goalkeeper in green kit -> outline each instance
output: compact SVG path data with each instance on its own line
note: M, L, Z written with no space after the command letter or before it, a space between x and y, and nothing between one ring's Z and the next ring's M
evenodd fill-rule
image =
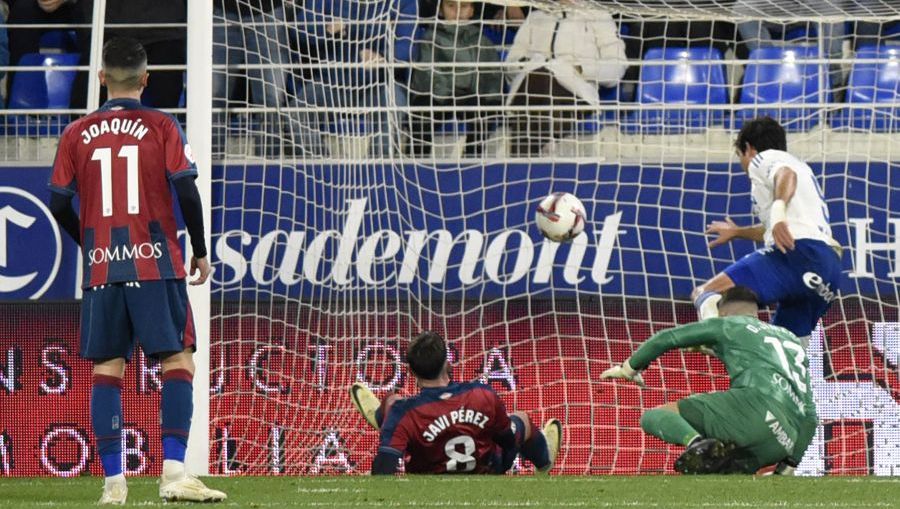
M668 329L652 336L626 361L605 371L600 378L620 378L644 385L640 373L654 360L670 350L703 345L725 364L730 380L730 390L698 394L646 411L641 418L641 426L644 431L669 443L688 446L675 463L675 470L686 474L753 473L765 466L777 464L776 473L791 474L813 438L817 425L816 412L811 393L807 358L798 338L786 329L763 322L757 318L758 308L756 295L745 287L738 286L725 291L718 305L719 317Z

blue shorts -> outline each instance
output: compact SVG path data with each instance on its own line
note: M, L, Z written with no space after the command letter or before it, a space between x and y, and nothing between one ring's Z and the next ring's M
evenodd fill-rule
M836 297L840 287L841 269L840 259L833 249L824 242L808 239L795 240L795 249L785 254L773 247L761 249L745 256L723 271L736 285L745 286L753 290L763 304L778 304L772 323L784 327L799 337L808 336Z
M97 361L115 358L130 360L135 343L139 343L145 354L154 357L171 352L179 352L187 348L195 347L195 329L184 279L107 284L87 289L83 293L81 313L81 339L80 354L83 358Z

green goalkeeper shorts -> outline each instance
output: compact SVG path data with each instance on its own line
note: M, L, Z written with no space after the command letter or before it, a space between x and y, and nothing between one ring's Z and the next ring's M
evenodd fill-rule
M727 443L733 443L738 447L735 458L736 469L752 474L762 467L776 463L794 454L796 448L806 449L808 443L798 444L799 426L807 420L796 411L792 412L779 402L753 388L737 388L726 391L698 394L679 400L678 405L680 414L705 438L715 438ZM796 450L798 457L804 450Z

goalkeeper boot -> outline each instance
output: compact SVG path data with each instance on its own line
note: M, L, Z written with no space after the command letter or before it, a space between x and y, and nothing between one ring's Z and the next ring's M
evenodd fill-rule
M546 440L549 454L549 462L547 466L538 470L541 472L547 472L554 466L560 450L562 439L562 423L557 419L550 419L545 424L542 430Z
M175 469L167 469L164 463L163 473L160 479L159 496L169 502L179 501L194 502L217 502L224 501L227 497L226 493L216 490L210 489L201 481L197 478L184 472L183 467Z
M360 413L365 418L366 422L376 430L380 430L380 426L376 418L376 413L381 406L381 402L369 388L363 382L356 382L351 386L349 391L351 399L354 405Z
M98 505L123 505L126 503L128 491L126 482L124 476L119 475L105 480L103 492L101 498L98 502Z
M691 443L680 457L675 461L674 469L683 474L704 474L731 473L735 471L731 466L735 448L734 444L727 444L715 438L708 438L704 439L699 437Z

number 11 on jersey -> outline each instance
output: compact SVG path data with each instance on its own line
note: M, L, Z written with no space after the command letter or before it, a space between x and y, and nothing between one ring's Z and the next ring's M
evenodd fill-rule
M138 145L124 145L119 150L118 157L126 159L126 174L127 208L128 214L139 214L138 163ZM92 152L91 161L100 161L102 208L104 217L109 217L113 215L112 196L112 148L97 148Z

